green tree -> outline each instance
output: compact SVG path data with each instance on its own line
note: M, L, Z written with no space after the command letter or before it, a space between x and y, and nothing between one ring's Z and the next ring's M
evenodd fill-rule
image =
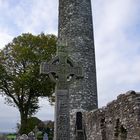
M36 117L31 117L27 119L27 128L25 133L27 134L35 129L35 127L44 122L41 121L41 120Z
M23 34L13 39L13 41L7 45L6 45L4 49L0 51L0 87L1 93L5 98L7 103L12 106L17 107L20 113L21 121L21 125L20 132L21 134L25 132L26 132L27 123L27 119L38 111L39 107L38 103L39 101L39 97L47 97L49 98L51 102L52 96L53 91L54 93L54 83L51 82L47 75L41 75L39 72L40 65L42 61L48 61L55 55L56 49L56 36L52 35L49 35L41 34L37 36L27 33L28 34Z

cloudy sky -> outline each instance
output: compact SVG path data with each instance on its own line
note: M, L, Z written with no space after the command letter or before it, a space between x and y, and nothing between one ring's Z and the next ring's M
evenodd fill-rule
M112 100L116 98L119 94L124 93L129 90L140 91L140 51L140 0L92 0L94 29L96 57L97 71L98 91L99 105L100 107L105 105ZM30 32L34 34L38 34L42 32L48 33L52 33L57 35L58 15L58 0L0 0L0 48L2 48L15 37L23 33ZM8 106L4 104L4 98L0 96L0 131L15 131L16 123L20 121L18 112L15 108ZM54 109L50 106L46 99L39 103L42 107L36 116L43 120L53 119L53 115Z

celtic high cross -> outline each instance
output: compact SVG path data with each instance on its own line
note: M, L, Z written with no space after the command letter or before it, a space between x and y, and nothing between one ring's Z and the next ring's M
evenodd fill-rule
M55 112L55 140L69 140L70 136L69 135L70 130L69 129L70 124L69 115L70 117L69 110L69 94L68 87L70 83L70 82L74 81L74 79L82 78L83 76L82 72L82 68L74 63L68 56L67 53L62 51L63 52L59 52L57 56L49 62L42 62L40 69L40 72L43 74L48 74L52 81L54 81L56 84L56 93L55 100L56 98ZM57 48L61 49L60 50L64 48L66 46L61 46Z

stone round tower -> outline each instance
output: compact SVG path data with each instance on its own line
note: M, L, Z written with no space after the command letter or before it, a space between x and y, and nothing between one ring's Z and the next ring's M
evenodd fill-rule
M92 13L91 4L91 0L59 0L59 20L58 39L58 43L68 46L65 48L67 51L68 55L73 61L82 65L83 69L83 79L75 80L75 82L70 85L69 90L69 96L70 118L70 140L76 140L74 139L79 136L76 135L82 135L79 133L77 133L82 131L84 134L84 122L83 113L98 108L97 95L96 70L95 58L94 39L93 32ZM59 47L58 50L59 52ZM81 131L79 130L82 129Z

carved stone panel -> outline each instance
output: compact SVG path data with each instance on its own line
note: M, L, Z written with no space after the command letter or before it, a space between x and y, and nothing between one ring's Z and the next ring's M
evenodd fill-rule
M55 131L56 136L56 140L69 140L69 102L68 104L69 100L69 97L68 90L57 90L56 95L56 115L57 113L56 118L56 133Z

